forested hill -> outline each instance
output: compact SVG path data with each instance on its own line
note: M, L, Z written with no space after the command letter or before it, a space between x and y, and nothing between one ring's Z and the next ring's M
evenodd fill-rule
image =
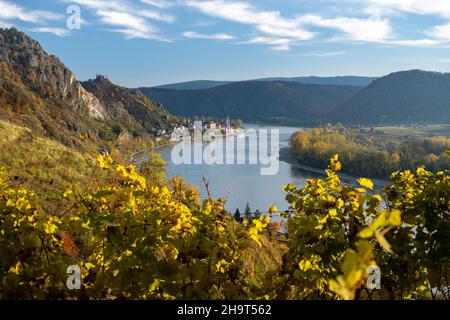
M183 117L204 116L224 118L228 116L242 119L246 121L281 122L285 123L315 121L328 112L358 92L361 88L352 86L314 85L280 81L246 81L232 83L208 89L198 90L173 90L153 88L143 88L139 89L151 99L164 105L172 114Z
M445 73L429 72L418 70L411 70L390 74L375 81L352 98L345 102L330 113L328 118L332 120L347 123L375 124L380 123L401 123L424 122L445 123L450 121L450 73Z
M308 76L303 77L276 77L261 79L258 80L263 81L288 81L301 83L306 84L329 85L343 85L364 87L368 85L372 82L377 79L373 77L355 76L344 76L326 77Z

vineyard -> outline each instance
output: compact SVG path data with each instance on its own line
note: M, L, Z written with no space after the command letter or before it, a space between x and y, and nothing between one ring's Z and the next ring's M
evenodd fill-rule
M310 179L302 189L290 184L283 187L291 210L279 213L275 207L269 208L267 214L250 222L239 223L224 208L224 199L208 199L201 201L193 190L184 184L158 185L142 176L134 166L123 165L106 156L99 156L96 165L105 177L86 186L78 186L75 182L59 196L65 210L53 215L36 205L40 195L12 185L5 179L0 179L0 299L449 299L450 249L450 171L431 173L420 167L414 171L394 172L391 177L392 183L380 194L372 194L373 183L367 179L358 179L359 187L344 186L338 176L341 166L337 155L332 157L324 179ZM81 290L70 290L66 285L68 267L76 265L81 269ZM270 217L280 213L285 219L285 236L275 237L270 232ZM381 271L381 288L368 288L367 281L375 265ZM1 176L9 174L4 168ZM264 264L257 260L271 260ZM280 259L274 259L276 250Z

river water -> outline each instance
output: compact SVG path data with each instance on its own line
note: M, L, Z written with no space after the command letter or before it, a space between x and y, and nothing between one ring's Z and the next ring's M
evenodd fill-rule
M199 188L204 198L207 194L201 177L208 179L210 192L214 198L226 198L226 209L233 213L238 207L242 213L248 202L252 210L266 211L270 206L274 205L281 211L288 209L288 204L285 200L285 195L282 190L283 185L292 183L298 186L303 186L308 178L324 177L323 170L308 168L297 164L287 151L291 135L302 128L278 126L263 126L246 124L244 130L253 129L257 130L264 129L279 129L279 147L275 152L281 154L278 172L274 175L261 175L261 165L257 164L229 164L212 165L204 164L175 164L172 160L172 150L175 145L169 145L157 149L167 164L167 177L183 176L187 182ZM235 156L247 152L252 147L255 142L247 138L245 148L235 148ZM343 175L343 181L353 185L355 178ZM375 181L375 185L381 186L385 183ZM206 147L209 143L203 143L202 148ZM194 142L201 145L201 142Z

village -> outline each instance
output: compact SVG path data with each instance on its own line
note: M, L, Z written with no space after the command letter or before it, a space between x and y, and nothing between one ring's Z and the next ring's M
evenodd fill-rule
M194 137L194 132L201 129L201 135L204 141L212 141L216 138L231 136L237 136L241 134L242 124L242 120L234 120L233 122L228 118L224 121L208 120L203 122L187 119L182 123L174 127L172 131L168 130L159 130L156 134L156 141L170 140L172 142L177 142L189 137Z

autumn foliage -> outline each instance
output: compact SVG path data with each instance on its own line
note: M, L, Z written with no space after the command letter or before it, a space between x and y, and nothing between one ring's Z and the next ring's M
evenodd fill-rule
M333 155L324 179L310 179L302 189L292 185L284 186L291 209L281 214L285 220L285 231L271 223L268 215L240 224L224 208L224 199L200 201L187 187L156 185L139 174L135 167L113 163L112 158L100 156L97 163L107 176L92 189L74 185L60 196L72 205L55 215L43 212L32 204L38 196L29 191L13 188L0 179L0 299L365 299L448 298L449 246L450 176L448 170L432 174L421 167L415 172L397 172L392 175L393 181L381 196L373 193L371 180L360 178L358 188L342 184L337 173L341 167L338 157ZM267 270L264 277L255 277L249 273L256 269L254 263L249 269L250 249L262 247L266 251L279 242L283 242L286 249L278 267ZM82 290L69 290L66 286L67 266L78 265L81 269ZM382 290L374 290L366 288L369 266L377 265L382 271ZM273 206L268 211L271 216L278 214Z

